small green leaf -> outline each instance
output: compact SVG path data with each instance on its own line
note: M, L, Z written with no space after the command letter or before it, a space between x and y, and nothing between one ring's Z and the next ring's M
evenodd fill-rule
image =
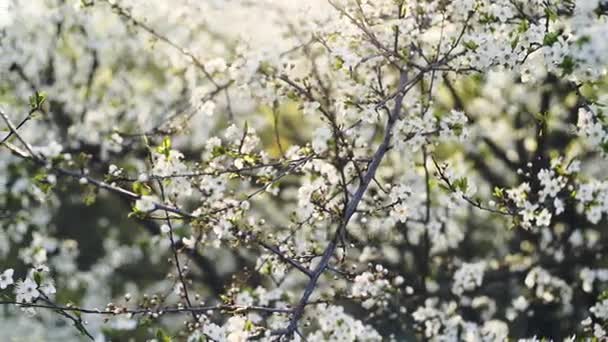
M257 160L256 156L252 155L245 155L243 158L243 159L247 164L251 165L255 165L255 164Z
M574 59L570 56L565 56L563 60L560 64L559 66L562 70L564 75L568 75L572 73L574 70L575 64Z
M450 188L444 184L443 183L439 183L438 185L440 189L442 189L444 192L449 193L451 192Z
M465 41L464 44L465 47L470 50L475 51L479 46L478 44L473 41Z
M134 182L132 186L132 191L141 196L146 196L151 194L152 190L146 183L138 182Z
M553 9L547 6L545 9L545 14L550 21L555 21L558 19L558 15L556 11Z
M493 195L498 198L500 198L502 199L504 195L504 189L503 189L499 187L494 187Z
M511 42L511 48L514 49L517 45L519 41L519 35L516 35L514 39Z
M52 189L54 185L48 181L48 175L44 172L41 171L34 176L33 180L35 184L44 194L48 194Z
M94 204L96 201L97 196L98 192L98 188L94 186L88 185L90 186L87 186L85 191L83 201L86 206L90 206Z
M172 341L171 337L166 334L162 329L158 329L156 333L156 337L159 342L172 342Z
M559 32L550 32L546 34L543 39L543 45L547 46L551 46L558 41L560 34Z
M466 191L468 187L468 179L465 177L464 177L457 179L453 184L454 188L463 192L467 192Z
M226 149L222 146L215 146L212 151L212 155L214 158L217 157L221 156L226 154Z
M464 127L462 124L458 123L457 123L452 126L452 129L457 136L459 136L463 133Z
M344 60L340 57L338 56L334 58L334 62L333 64L334 70L338 70L342 68L344 64Z
M168 157L170 153L172 144L171 145L171 141L170 137L164 137L162 142L156 149L156 151L160 154L165 155L165 157Z
M530 25L528 21L529 20L522 20L518 26L518 32L522 33L527 32L528 28L529 30Z
M549 116L547 112L543 112L545 113L534 113L533 115L538 122L541 123L541 124L546 122Z
M576 44L580 47L581 47L586 44L590 42L591 41L591 37L588 35L582 35L576 42Z
M33 95L29 97L29 103L32 110L36 110L39 109L46 100L46 95L44 92L40 92L36 91Z
M253 331L253 330L255 327L252 321L248 320L247 319L244 329L246 331Z

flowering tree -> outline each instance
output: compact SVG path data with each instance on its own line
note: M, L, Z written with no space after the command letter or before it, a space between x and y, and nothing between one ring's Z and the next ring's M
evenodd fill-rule
M127 338L195 341L294 340L298 341L439 340L495 341L510 338L605 338L608 321L608 234L604 230L608 208L608 181L604 173L608 143L607 103L608 2L601 0L324 0L317 2L234 1L42 0L4 0L0 2L0 114L2 126L0 165L0 302L4 307L0 330L14 337L106 340ZM221 25L244 25L246 32L236 32Z

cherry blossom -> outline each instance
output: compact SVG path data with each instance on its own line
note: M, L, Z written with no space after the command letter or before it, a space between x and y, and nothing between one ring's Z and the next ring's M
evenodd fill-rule
M403 340L468 341L605 339L608 326L608 282L607 259L608 181L606 177L608 81L608 2L601 0L465 0L459 1L357 0L272 1L0 0L0 177L0 236L2 315L0 326L7 339L247 341L399 341Z

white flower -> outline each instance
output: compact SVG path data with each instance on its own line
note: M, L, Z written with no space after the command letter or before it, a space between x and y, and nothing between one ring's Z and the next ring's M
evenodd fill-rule
M207 101L202 105L201 110L202 113L207 116L212 116L214 113L216 106L216 104L212 101L208 100L210 101Z
M249 335L246 329L247 320L245 318L238 316L230 317L224 326L224 328L227 334L228 334L226 340L230 342L243 342L247 341Z
M250 293L245 291L240 293L236 295L235 300L235 304L241 306L252 306L254 303L254 299L251 295Z
M6 289L7 286L13 284L13 276L14 270L10 268L5 270L1 275L0 273L0 289Z
M302 105L302 110L304 115L311 115L315 113L318 108L320 108L320 103L319 103L315 101L313 102L304 102Z
M594 196L593 196L595 189L594 184L583 184L581 185L580 185L576 193L576 194L575 198L580 201L584 202L588 202L592 201Z
M14 9L11 8L11 5L9 0L0 0L0 29L2 29L9 26L13 24L14 18Z
M365 272L355 277L351 291L351 295L355 297L360 297L365 298L370 297L374 297L382 293L384 289L390 285L387 279L376 279L371 272ZM373 305L374 302L369 302L367 303Z
M562 200L558 198L555 198L554 200L555 214L558 215L562 213L565 209L564 208L564 204Z
M190 238L182 238L182 241L185 246L190 249L194 249L197 241L195 237L194 236L190 236Z
M145 173L141 173L138 177L138 182L144 183L149 181L149 176Z
M37 288L36 282L29 278L27 278L23 281L18 281L16 285L15 291L16 297L16 301L22 303L24 302L29 303L39 297L40 293Z
M57 179L56 175L52 174L49 174L47 177L47 181L51 184L56 184L57 180Z
M606 332L602 327L602 326L596 323L594 326L594 336L600 339L604 338L606 336Z
M214 198L220 198L223 194L225 190L226 186L226 181L223 177L205 176L201 178L199 186L200 190L208 194L212 194Z
M377 122L379 118L379 114L377 110L376 110L374 106L365 106L363 112L362 110L361 116L362 120L366 122L367 123L373 123Z
M149 212L155 209L154 197L150 196L143 196L138 200L136 201L135 206L136 209L141 212Z
M454 275L454 282L452 288L452 292L458 295L462 295L465 291L469 291L474 289L482 284L483 280L484 273L486 268L486 263L482 261L475 263L463 263L460 269L457 270Z
M544 227L549 226L549 225L551 221L551 214L545 207L536 217L536 223L540 226Z
M60 155L63 148L57 141L53 140L46 146L35 146L33 147L33 151L40 154L49 159L52 159L59 156Z
M155 155L155 164L153 170L153 174L161 176L168 176L176 174L183 173L187 171L187 166L182 162L183 154L178 151L174 150L170 150L168 156L163 154L159 154Z
M539 207L536 204L532 205L531 203L526 201L524 207L524 209L519 213L521 214L523 219L523 223L527 225L528 228L530 223L530 222L533 218L534 219L535 214L535 210Z
M397 203L393 208L390 213L391 217L392 217L401 222L406 222L407 218L408 220L409 212L408 208L405 204L401 203Z
M161 225L160 230L162 234L168 234L170 231L170 226L166 224L162 224L164 225Z
M176 282L174 289L174 293L179 296L182 296L184 293L184 288L183 283L179 282L177 284Z
M390 195L391 201L393 202L397 202L408 199L412 193L412 189L408 186L403 184L399 184L391 188Z
M591 317L587 317L587 318L582 321L581 320L581 325L586 326L588 326L592 324L592 320Z
M485 323L481 329L481 333L483 337L483 341L503 341L507 340L509 330L507 325L503 322L498 320L491 320Z
M594 205L587 209L585 213L587 218L591 223L596 224L600 221L602 216L602 212L600 206Z
M190 98L190 102L191 106L196 108L204 99L206 97L207 91L204 87L198 87L194 88L193 90Z
M108 169L108 172L110 175L117 176L120 174L120 170L115 164L111 164Z
M589 311L594 314L594 316L600 319L604 319L608 318L608 300L603 300L602 302L598 303L597 303L592 307L591 307Z
M242 138L243 135L241 130L234 124L233 124L226 128L224 132L224 136L228 141L236 143L239 143Z
M315 130L313 134L312 146L314 151L319 154L325 152L328 147L327 141L332 137L332 132L329 128L325 127L320 127Z
M216 58L206 62L204 66L205 66L206 71L210 74L221 73L225 71L226 71L227 67L225 60L222 58Z
M513 300L512 304L515 309L519 311L525 311L529 305L529 303L524 296L519 296L519 297L514 300Z

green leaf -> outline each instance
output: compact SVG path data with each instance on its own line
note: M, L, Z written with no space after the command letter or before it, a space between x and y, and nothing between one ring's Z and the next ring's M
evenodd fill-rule
M555 21L558 19L558 15L556 11L553 9L549 7L546 7L545 10L545 14L550 21Z
M502 199L504 195L504 189L503 189L499 187L494 187L493 195L498 198L500 198Z
M247 319L244 329L246 331L253 331L253 330L255 327L252 321L248 320Z
M475 51L479 46L478 44L473 41L465 41L464 44L465 47L470 50Z
M83 201L86 206L90 206L94 204L96 201L97 196L98 192L98 188L94 186L88 185L90 186L87 186L85 191Z
M225 154L226 154L226 149L222 146L215 146L212 151L212 155L214 158L217 157L221 156Z
M334 58L334 61L333 66L334 70L338 70L342 68L344 64L344 60L340 57L338 56Z
M590 42L591 41L591 37L588 35L582 35L576 42L577 46L581 47L586 44Z
M556 42L557 42L560 35L560 33L558 32L550 32L546 34L543 39L543 45L547 46L551 46Z
M33 95L29 97L29 103L32 110L36 110L39 109L46 100L46 95L44 92L40 92L36 91Z
M464 177L457 179L453 184L454 188L463 192L463 193L466 192L466 191L468 187L468 179L465 177Z
M530 25L528 21L529 20L522 20L518 26L518 32L523 33L527 31L529 29Z
M132 186L132 191L141 196L151 195L152 189L146 183L138 182L134 182Z
M243 159L247 164L251 165L255 165L255 164L258 159L255 155L245 155L244 157L243 155Z
M162 142L156 149L156 151L160 154L162 154L166 156L164 157L168 157L170 153L171 149L171 141L170 137L164 137Z
M450 188L444 184L443 183L439 183L438 185L440 189L442 189L444 192L449 193L451 192Z
M34 176L33 180L36 186L45 194L47 194L52 190L53 186L48 180L48 176L45 172L41 171Z
M162 329L158 329L156 333L156 337L159 342L172 342L172 341L171 337L166 334Z
M452 129L457 136L459 136L463 133L464 127L462 124L458 123L452 126Z
M516 35L514 39L511 42L511 48L514 49L517 45L519 41L519 35Z
M87 165L92 158L92 155L84 153L85 152L80 152L75 159L75 162L78 167L83 168Z
M533 115L538 122L541 123L541 124L546 122L549 116L547 112L542 113L538 112L540 113L533 113Z
M568 75L572 73L574 70L575 64L574 59L570 56L566 56L560 64L559 66L562 70L564 75Z

